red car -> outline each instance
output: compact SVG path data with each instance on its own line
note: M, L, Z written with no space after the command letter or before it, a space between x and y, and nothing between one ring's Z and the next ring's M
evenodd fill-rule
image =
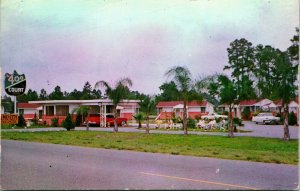
M89 123L91 125L96 126L100 126L100 114L90 114ZM106 115L106 125L107 127L114 126L114 116L112 115ZM128 120L127 118L117 117L117 125L124 127L126 126ZM86 125L86 122L84 122L83 125Z

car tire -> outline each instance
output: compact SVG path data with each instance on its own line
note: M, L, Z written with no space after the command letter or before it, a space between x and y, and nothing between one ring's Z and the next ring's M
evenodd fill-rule
M124 121L121 122L122 127L125 127L126 126L126 122Z

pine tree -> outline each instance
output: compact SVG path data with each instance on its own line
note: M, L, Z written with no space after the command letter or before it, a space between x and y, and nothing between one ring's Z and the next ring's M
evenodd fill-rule
M62 123L62 126L68 130L66 131L70 131L70 129L74 129L75 128L75 124L72 119L71 114L69 113L66 118Z

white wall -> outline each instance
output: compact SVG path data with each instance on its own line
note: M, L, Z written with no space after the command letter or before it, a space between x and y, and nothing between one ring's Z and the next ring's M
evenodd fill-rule
M201 112L201 111L200 107L189 107L188 110L188 112Z
M36 113L38 116L38 110L34 109L24 109L24 114L32 114Z
M134 115L135 109L133 108L123 108L125 109L121 109L120 112L121 113L133 113Z
M162 112L173 112L173 107L163 107L162 110Z

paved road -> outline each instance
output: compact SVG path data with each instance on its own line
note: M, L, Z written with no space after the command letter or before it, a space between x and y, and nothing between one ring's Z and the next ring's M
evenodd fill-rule
M283 189L296 189L298 182L298 173L297 166L277 164L272 164L216 159L200 157L194 157L126 151L77 147L73 146L56 145L2 140L1 185L3 189L220 189L245 189L249 190L254 189L272 189L276 190Z
M247 130L251 131L253 132L245 133L236 133L233 135L238 136L263 137L278 138L282 138L283 136L283 126L281 125L262 125L258 124L258 125L252 122L248 121L247 121L242 122L246 125L240 129ZM51 127L53 128L40 128L24 129L4 130L1 131L31 131L33 132L36 131L59 131L66 130L63 128L55 128ZM299 137L299 127L297 126L289 126L290 134L291 138L294 139L298 139ZM139 130L136 128L138 124L133 124L134 127L128 127L124 128L120 127L119 130L121 132L140 132L144 134L145 130ZM190 130L188 134L197 134L212 135L216 135L227 136L227 133L219 132L194 132ZM178 131L156 130L152 130L149 132L154 133L175 134L180 134L184 133L182 131ZM91 132L92 131L110 131L114 130L112 128L108 128L90 127ZM86 130L86 127L76 127L75 131L76 130ZM154 127L154 125L151 126Z

